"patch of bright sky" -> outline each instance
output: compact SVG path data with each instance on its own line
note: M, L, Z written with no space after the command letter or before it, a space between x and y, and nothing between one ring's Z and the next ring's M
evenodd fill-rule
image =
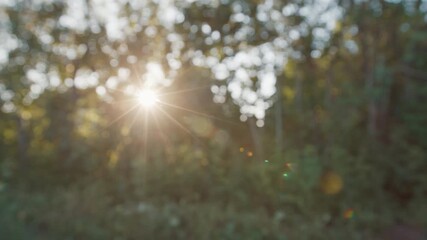
M88 5L86 0L68 0L65 2L66 6L65 14L60 17L59 22L62 26L72 29L79 32L83 32L90 27L92 31L99 31L99 24L105 25L105 26L109 40L122 40L125 36L125 28L128 24L128 19L119 15L123 7L124 1L92 0Z
M313 26L318 25L325 24L327 30L333 30L336 24L336 20L342 16L343 10L338 7L335 0L316 0L312 4L308 4L303 7L299 9L301 15L307 18L309 24Z
M158 3L159 8L157 13L157 17L162 25L166 28L168 29L172 29L174 24L177 23L181 23L185 20L185 16L183 14L175 5L176 1L172 0L154 0L154 2Z
M228 89L234 102L241 107L241 114L249 116L254 116L261 120L265 115L265 111L269 106L268 101L274 94L276 90L276 66L283 65L284 59L280 52L275 51L274 45L270 43L261 45L242 50L233 56L226 58L221 62L212 67L214 75L219 80L227 80L228 85ZM226 92L217 91L213 94L225 96ZM258 78L257 86L254 86L253 78Z
M76 76L74 80L74 85L75 83L76 88L83 89L94 87L96 87L98 84L99 74L89 69L79 69L76 74Z
M84 31L90 26L92 30L97 29L99 24L105 25L108 38L111 40L121 40L135 31L141 30L140 25L148 25L150 18L155 14L151 12L151 8L147 6L150 2L154 2L158 7L155 15L161 25L167 29L172 29L175 23L182 23L185 18L184 16L175 5L175 1L171 0L156 0L152 1L124 0L113 1L109 0L96 0L90 1L90 6L87 6L87 2L84 0L66 0L66 12L60 19L60 24L71 29L79 31ZM142 16L136 27L132 29L130 26L129 21L133 21L132 16L126 16L123 11L124 7L128 2L132 6L132 11L140 11ZM87 14L89 10L91 14Z
M272 105L272 98L276 91L276 76L281 72L286 61L286 56L292 56L297 57L297 53L291 51L288 47L290 41L297 40L301 34L307 34L309 27L322 26L326 27L316 27L313 32L315 39L314 45L316 49L312 54L313 57L318 57L330 37L331 32L335 27L336 22L342 15L343 11L337 6L335 1L331 0L323 0L315 1L300 8L295 4L288 4L280 12L273 8L273 1L268 0L261 4L257 8L257 19L262 22L272 21L274 26L264 26L269 29L274 28L278 32L283 34L271 43L248 47L243 48L233 55L226 58L213 66L207 63L208 58L204 59L204 63L211 68L215 77L221 81L226 80L228 85L228 90L234 102L239 105L244 120L249 116L254 116L259 119L263 119L265 115L265 111ZM236 2L233 6L233 13L232 20L243 23L242 28L237 31L233 39L229 39L231 43L235 41L243 41L249 36L253 35L254 30L250 24L250 21L246 21L245 8L240 2ZM293 29L284 30L288 27L283 24L282 18L289 16L298 12L307 18L307 22L300 25ZM195 54L196 63L202 65L203 57L197 54ZM221 95L225 97L225 93L217 92L214 95ZM254 85L252 79L257 79L257 86Z
M14 0L13 0L0 0L0 6L11 6L16 3L15 2Z
M73 29L79 32L82 32L86 30L88 26L88 23L86 17L88 12L88 8L85 0L69 0L65 2L67 7L66 6L65 14L60 17L59 19L59 23L64 27L68 28Z
M9 22L10 22L9 18L5 12L0 9L0 40L1 38L0 45L0 69L1 69L3 65L7 63L9 59L9 52L12 51L17 48L19 44L19 40L14 35L10 33L10 27Z
M149 62L146 66L146 73L142 76L144 83L144 87L153 88L160 86L158 85L162 85L166 86L171 84L171 81L167 78L166 78L163 70L160 64L153 62Z

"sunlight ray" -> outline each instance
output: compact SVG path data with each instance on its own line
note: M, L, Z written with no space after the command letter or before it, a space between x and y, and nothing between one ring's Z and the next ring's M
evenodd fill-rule
M139 71L136 67L135 64L132 64L132 67L136 74L137 80L138 80L137 83L137 88L139 89L143 89L143 81L141 77L141 75Z
M164 132L159 123L160 119L156 116L158 115L152 114L152 112L150 112L152 117L154 118L154 122L158 131L160 135L160 138L165 145L165 146L169 146L170 144L170 143L166 137Z
M160 134L160 136L162 140L162 142L163 140L165 144L166 143L165 140L166 142L165 134L164 136L163 130L160 125L159 123L160 119L157 116L157 115L151 113L151 115L154 119L154 122L156 127Z
M144 160L142 160L146 163L148 160L148 128L148 117L147 110L145 110L144 119Z
M139 106L137 103L136 105L135 105L128 110L126 112L122 114L110 123L108 126L111 126L112 125L127 114L129 113Z
M125 91L120 89L108 87L106 86L104 86L106 89L117 92L123 93L125 96L127 93Z
M140 111L141 108L137 108L137 111L130 124L129 125L130 130L135 123L137 118L138 118Z
M178 94L183 93L195 91L203 89L209 88L213 85L207 85L205 86L204 86L193 88L180 90L168 92L163 93L158 96L166 96Z
M134 97L130 98L124 99L113 101L110 103L108 104L112 105L115 105L123 103L136 102L138 101L138 98L137 97Z
M223 119L210 115L200 112L183 107L175 105L161 101L157 101L160 103L168 106L171 107L185 111L189 112L202 116L213 119L225 122L232 124L238 125L238 124L232 121Z
M177 125L182 129L188 133L189 135L195 139L200 142L200 141L194 134L193 135L189 129L188 129L182 124L177 120L174 118L168 113L160 108L156 108L159 110L173 122Z

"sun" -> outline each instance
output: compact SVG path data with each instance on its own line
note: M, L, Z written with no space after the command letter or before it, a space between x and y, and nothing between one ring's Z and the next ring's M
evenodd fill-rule
M158 99L158 94L154 91L150 89L142 89L137 95L137 99L139 104L147 108L151 108L155 106L159 100Z

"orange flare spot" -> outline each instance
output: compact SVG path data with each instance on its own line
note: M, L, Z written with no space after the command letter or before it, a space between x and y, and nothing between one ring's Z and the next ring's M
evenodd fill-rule
M343 182L342 177L338 174L332 171L328 171L322 175L320 181L320 187L323 193L327 194L328 195L333 195L338 193L342 190L343 186Z

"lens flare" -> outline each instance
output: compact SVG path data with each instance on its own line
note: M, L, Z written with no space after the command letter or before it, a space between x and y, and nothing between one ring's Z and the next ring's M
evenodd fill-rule
M353 218L354 214L354 212L353 208L351 208L347 209L344 213L344 217L345 219L349 219Z

